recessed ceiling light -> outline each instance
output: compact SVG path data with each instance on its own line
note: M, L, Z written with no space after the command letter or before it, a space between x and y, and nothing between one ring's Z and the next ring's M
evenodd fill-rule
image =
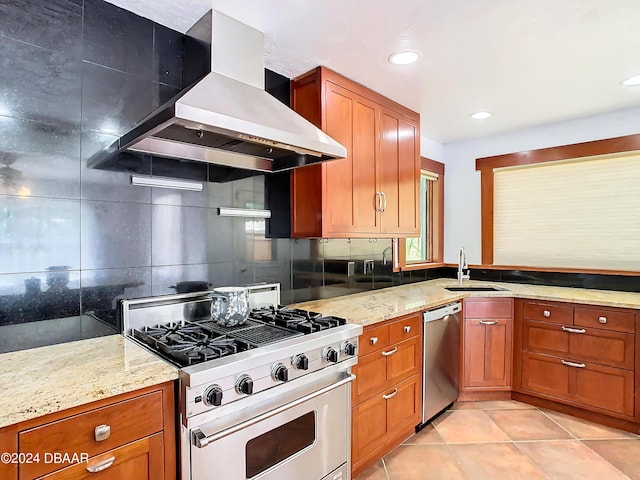
M407 50L394 53L388 57L389 62L393 64L401 65L405 65L415 63L420 57L420 52L413 50Z
M470 116L472 119L479 120L483 120L489 118L492 114L489 112L483 111L479 111L481 112L476 112L471 114Z
M628 78L622 82L622 85L627 86L636 86L640 85L640 75L636 75L629 78Z

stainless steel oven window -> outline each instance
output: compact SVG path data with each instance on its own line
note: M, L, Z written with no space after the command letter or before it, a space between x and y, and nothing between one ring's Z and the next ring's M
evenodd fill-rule
M312 445L316 440L316 412L312 411L256 437L246 443L245 451L246 477L251 478L294 455Z

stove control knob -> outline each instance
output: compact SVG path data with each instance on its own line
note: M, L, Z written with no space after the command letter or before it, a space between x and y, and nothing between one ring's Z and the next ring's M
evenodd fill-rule
M338 361L338 353L335 349L331 347L328 347L324 349L323 356L326 360L327 361L333 363L337 363Z
M346 356L347 355L352 356L356 355L357 347L356 349L356 344L351 342L346 342L342 345L342 349Z
M242 375L236 382L235 386L237 393L241 394L250 395L253 393L253 385L254 387L253 381L251 377L247 375Z
M205 391L204 398L204 404L211 406L220 406L222 402L223 395L223 391L219 385L212 385Z
M287 382L288 380L288 371L287 367L283 364L282 363L278 363L273 367L272 372L272 378L276 381Z
M294 357L293 362L292 362L295 368L301 370L308 370L309 366L309 362L307 356L303 354L299 354Z

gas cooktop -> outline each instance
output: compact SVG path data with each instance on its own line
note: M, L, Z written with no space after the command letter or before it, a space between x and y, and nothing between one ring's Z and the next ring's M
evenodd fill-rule
M249 318L243 325L231 327L220 326L208 317L186 321L186 320L143 326L131 330L131 334L161 356L180 367L185 367L212 360L294 337L317 332L344 325L347 321L341 318L298 309L291 309L281 306L266 306L251 310Z

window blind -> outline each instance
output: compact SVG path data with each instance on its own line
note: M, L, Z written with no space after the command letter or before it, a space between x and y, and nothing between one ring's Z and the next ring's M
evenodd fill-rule
M640 271L640 152L614 156L606 156L497 169L494 176L494 264L509 265Z

